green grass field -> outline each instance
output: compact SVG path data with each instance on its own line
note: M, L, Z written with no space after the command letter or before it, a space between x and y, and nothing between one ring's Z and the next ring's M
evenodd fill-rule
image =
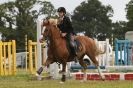
M62 84L58 83L61 81L59 80L47 80L37 81L33 75L19 75L15 76L10 76L4 77L0 77L0 88L133 88L133 81L89 81L82 83L82 82L70 79L67 80L66 83Z

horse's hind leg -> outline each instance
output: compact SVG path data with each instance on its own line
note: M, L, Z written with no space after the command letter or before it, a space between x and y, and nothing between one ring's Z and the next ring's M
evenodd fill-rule
M84 61L83 60L83 56L80 60L79 58L79 63L83 68L84 78L83 76L83 81L86 81L87 79L86 68L87 70L87 63L86 65Z
M98 70L98 72L102 80L106 79L105 78L101 71L98 61L96 59L95 55L92 53L87 53L87 54L90 58L93 63L94 63Z
M59 83L64 83L66 80L66 62L64 63L62 63L62 75L61 82Z

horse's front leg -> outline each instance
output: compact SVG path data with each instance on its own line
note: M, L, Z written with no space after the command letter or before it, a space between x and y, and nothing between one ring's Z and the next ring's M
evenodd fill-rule
M63 63L62 66L62 74L61 83L64 83L66 80L66 63Z
M36 76L40 77L41 74L43 70L46 66L49 66L52 62L53 64L53 60L49 58L47 58L46 62L42 65L44 66L42 66L37 70L36 75ZM40 78L40 79L41 79L42 78Z

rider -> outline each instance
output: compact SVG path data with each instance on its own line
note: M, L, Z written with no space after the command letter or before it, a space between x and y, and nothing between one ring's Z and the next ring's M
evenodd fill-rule
M65 37L66 39L69 43L72 53L76 56L77 56L77 54L76 50L74 46L74 34L75 34L70 20L69 17L66 16L66 9L63 7L59 7L57 11L59 16L58 21L58 25L57 25L61 32L62 37Z

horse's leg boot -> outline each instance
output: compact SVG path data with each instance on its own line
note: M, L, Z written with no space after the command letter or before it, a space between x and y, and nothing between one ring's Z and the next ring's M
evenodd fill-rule
M37 74L41 75L40 74L42 73L43 69L43 67L40 67L37 72Z

